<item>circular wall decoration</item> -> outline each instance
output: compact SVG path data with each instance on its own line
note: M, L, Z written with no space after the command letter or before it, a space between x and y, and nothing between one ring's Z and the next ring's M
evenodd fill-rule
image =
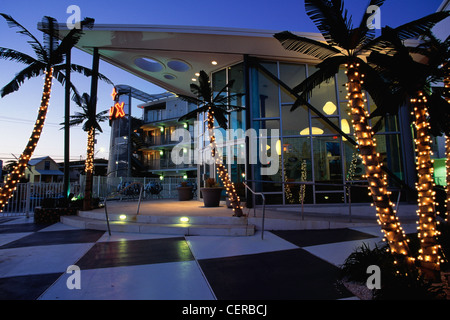
M187 63L183 61L179 60L172 60L167 63L167 65L168 67L173 70L179 72L185 72L191 69L191 66Z
M143 57L139 57L141 58L136 58L134 61L135 65L142 69L146 71L153 72L158 72L164 69L164 66L159 62L151 58Z
M164 74L163 77L168 80L175 80L177 77L175 75L169 74Z

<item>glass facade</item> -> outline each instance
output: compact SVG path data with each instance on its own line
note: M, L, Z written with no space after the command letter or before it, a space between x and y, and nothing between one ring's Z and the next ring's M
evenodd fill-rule
M280 81L277 81L257 67L252 67L246 72L243 63L214 72L211 78L215 94L227 83L234 78L235 84L228 94L245 92L245 84L247 79L249 89L246 93L250 102L245 111L233 112L229 115L229 126L234 136L230 137L223 129L216 128L216 132L220 132L225 139L218 144L233 180L238 183L246 179L253 180L255 191L264 192L267 204L289 204L310 203L338 203L347 202L344 184L363 182L364 168L355 146L342 136L329 124L323 118L328 120L354 139L346 96L346 86L347 78L343 69L333 78L314 89L308 102L319 111L320 115L303 105L291 112L291 108L296 99L282 84L293 88L315 71L315 67L304 64L296 64L278 61L262 61L261 65ZM370 120L372 126L381 121L376 135L377 147L385 167L400 180L404 179L404 160L402 156L399 120L397 116L390 115L382 120L375 118ZM261 174L261 168L266 168L271 164L260 161L246 165L243 157L247 157L245 145L245 129L253 129L259 133L263 129L267 129L266 139L276 139L277 147L272 149L268 141L266 148L273 161L278 161L278 170L269 174ZM352 188L352 202L370 201L366 188ZM200 165L200 177L215 172L213 165ZM369 113L377 108L369 96L366 107ZM245 96L234 104L245 107ZM208 148L208 140L203 138L204 148ZM204 122L206 127L204 116L200 116L199 120ZM234 129L242 129L239 133ZM246 121L246 111L249 115Z

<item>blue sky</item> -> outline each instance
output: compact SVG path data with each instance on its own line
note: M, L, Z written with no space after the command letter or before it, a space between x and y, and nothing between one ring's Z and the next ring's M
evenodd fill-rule
M258 0L230 0L226 1L204 0L172 0L168 1L142 0L138 1L134 0L121 1L115 0L41 0L17 0L0 2L0 12L9 14L41 40L43 35L36 28L38 22L46 15L56 18L62 24L68 19L67 6L78 5L81 10L81 16L95 18L97 24L145 24L168 25L209 26L312 32L318 31L305 13L303 0ZM35 120L42 92L43 81L40 77L24 82L19 91L0 99L0 157L4 162L13 158L12 154L18 157L27 142ZM58 124L63 121L64 97L64 90L60 83L54 82L47 121L34 157L49 155L57 161L63 161L63 132ZM381 26L388 25L394 27L435 12L442 0L387 0L381 8ZM101 61L100 71L117 84L127 84L149 93L159 93L165 90ZM1 17L0 24L0 46L15 49L32 55L32 51L26 41L26 37L16 34ZM86 137L80 126L71 130L71 160L85 159ZM7 84L24 66L14 62L0 60L0 86ZM354 24L359 24L363 11L369 0L346 0L345 5L353 17ZM99 136L96 147L97 157L107 158L110 128L106 122L102 126L105 132ZM98 111L108 109L111 104L111 86L100 82L98 96ZM73 50L73 62L91 68L92 57L77 50ZM90 78L73 76L73 80L80 92L90 92ZM141 116L140 109L134 108L131 114ZM72 113L77 109L72 102Z

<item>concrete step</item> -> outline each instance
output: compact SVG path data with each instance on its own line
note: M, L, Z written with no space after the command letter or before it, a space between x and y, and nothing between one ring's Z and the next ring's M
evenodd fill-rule
M248 222L246 217L240 217L226 216L197 216L191 215L187 216L173 215L140 215L124 213L109 213L108 216L110 221L126 221L142 223L161 224L178 224L183 223L182 218L189 218L188 224L194 224L207 225L211 224L242 225L246 225ZM105 212L103 211L81 211L77 214L81 217L105 221Z
M209 223L203 224L195 223L181 223L175 219L176 223L156 223L150 220L146 222L141 221L137 221L136 217L126 215L128 220L122 220L118 217L113 217L109 216L110 222L110 230L113 232L151 233L178 235L204 235L227 236L250 236L255 234L255 226L244 224L241 222L234 224L227 224ZM86 217L82 215L77 216L61 216L61 222L64 224L85 229L102 230L107 231L107 225L104 214L102 219L95 215L97 218Z

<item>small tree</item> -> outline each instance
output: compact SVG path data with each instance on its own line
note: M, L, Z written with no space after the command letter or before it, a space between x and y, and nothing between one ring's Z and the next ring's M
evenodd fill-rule
M109 120L108 109L95 114L95 106L89 94L85 93L81 96L75 96L73 99L78 106L82 109L82 112L77 112L70 117L69 126L76 126L82 124L84 121L83 130L88 133L87 148L87 154L85 162L85 171L86 175L84 195L83 210L91 210L92 194L92 185L94 166L94 158L95 140L96 130L103 132L99 123Z
M222 88L218 94L214 97L212 87L211 89L209 78L205 71L201 70L199 77L199 85L193 83L190 85L191 91L196 97L181 95L177 95L182 99L191 103L196 104L198 108L181 117L179 121L196 118L199 113L207 113L207 121L211 152L212 157L215 161L216 168L219 175L225 188L234 212L234 215L239 217L243 215L242 209L240 205L240 201L233 183L230 178L226 168L223 164L222 159L217 149L216 139L214 133L214 119L217 120L219 126L224 129L227 129L227 114L236 110L242 109L242 107L231 105L230 102L243 94L221 95L233 86L234 80L232 80Z

